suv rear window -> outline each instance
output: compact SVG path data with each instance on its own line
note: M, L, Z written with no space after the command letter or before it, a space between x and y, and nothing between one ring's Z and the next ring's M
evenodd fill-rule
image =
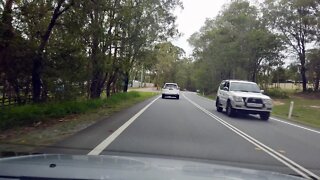
M165 84L164 89L170 88L174 88L177 89L177 85L173 84Z

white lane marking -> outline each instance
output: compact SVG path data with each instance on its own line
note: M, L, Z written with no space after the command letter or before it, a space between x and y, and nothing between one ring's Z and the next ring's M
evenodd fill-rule
M157 100L161 97L159 96L147 105L132 117L125 123L120 127L117 130L104 140L92 150L87 154L89 155L98 155L112 143L124 130L128 127L148 108Z
M320 134L320 131L319 131L312 129L302 126L288 122L281 120L273 117L269 118L272 119L272 120L280 122L286 124L299 128L310 131L316 133Z
M191 100L183 94L183 95L188 101L194 105L199 109L205 113L225 126L254 145L262 150L282 163L291 169L305 178L310 179L312 179L308 176L311 176L317 179L320 179L317 175L306 169L300 165L269 147L257 140L242 131L215 115L210 112L204 108L200 106Z
M320 134L320 131L319 131L309 128L303 126L288 122L272 117L269 118L275 121L276 121L289 125L299 128L312 132L319 134ZM197 94L197 96L209 101L213 101L214 104L215 102L215 101L205 97L201 96Z

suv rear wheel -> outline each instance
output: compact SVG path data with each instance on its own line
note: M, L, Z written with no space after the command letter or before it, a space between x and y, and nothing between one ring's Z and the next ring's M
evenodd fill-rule
M262 120L266 120L267 121L268 120L270 116L270 112L262 112L264 113L260 113L260 117Z
M165 99L165 95L163 93L162 95L162 99Z

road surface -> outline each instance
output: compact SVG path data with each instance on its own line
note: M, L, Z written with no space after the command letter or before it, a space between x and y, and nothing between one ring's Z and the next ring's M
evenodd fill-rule
M132 107L96 124L70 137L50 148L43 150L44 153L85 154L97 155L112 154L123 154L151 156L180 159L190 159L218 164L262 170L266 170L290 174L319 177L320 173L320 131L316 129L311 129L299 125L291 124L272 118L268 121L263 121L255 116L244 115L234 118L230 118L224 113L219 113L215 110L214 101L199 96L191 92L182 92L180 100L172 99L162 99L158 97L149 100Z

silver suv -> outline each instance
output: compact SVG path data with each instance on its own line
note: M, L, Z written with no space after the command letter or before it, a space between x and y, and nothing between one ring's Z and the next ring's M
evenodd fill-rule
M228 116L235 116L239 112L250 114L259 114L262 120L268 120L270 116L272 109L272 101L270 97L263 94L263 92L256 83L247 81L231 80L225 80L221 82L221 83L217 93L216 106L218 112L222 112L224 107L225 108Z

